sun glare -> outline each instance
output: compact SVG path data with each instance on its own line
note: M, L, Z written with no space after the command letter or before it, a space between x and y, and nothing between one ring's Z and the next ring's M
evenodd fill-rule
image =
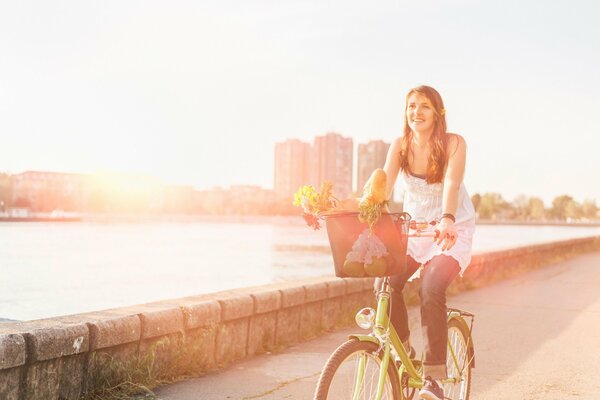
M154 177L141 174L133 174L109 172L101 172L90 175L89 179L89 187L95 197L105 204L119 205L125 209L142 211L148 207L152 208L152 199L156 199L157 203L161 201L165 185L160 179Z

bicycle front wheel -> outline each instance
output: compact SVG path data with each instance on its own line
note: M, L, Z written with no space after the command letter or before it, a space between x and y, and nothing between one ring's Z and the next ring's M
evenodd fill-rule
M363 342L353 339L341 344L330 357L321 373L314 396L314 400L324 400L375 399L381 366L381 354L378 354L378 346L371 342ZM382 400L400 400L400 384L397 371L394 366L394 362L390 359L383 389Z
M469 400L471 381L471 367L472 355L469 346L470 335L466 326L455 319L451 319L448 323L448 336L447 369L448 377L456 379L455 383L449 383L444 385L444 393L446 398L452 400Z

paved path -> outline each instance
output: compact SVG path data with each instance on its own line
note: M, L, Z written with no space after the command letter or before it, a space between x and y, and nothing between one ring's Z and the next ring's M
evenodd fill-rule
M600 252L585 255L507 280L488 287L449 298L449 305L476 313L474 336L476 348L476 364L471 398L475 400L600 399L600 379L596 376L600 368ZM360 329L351 328L288 348L283 353L258 356L239 363L228 369L199 378L165 386L155 391L161 400L202 400L241 399L248 400L311 399L319 372L328 356L351 333ZM413 332L412 339L419 347L418 309L412 308L409 312Z

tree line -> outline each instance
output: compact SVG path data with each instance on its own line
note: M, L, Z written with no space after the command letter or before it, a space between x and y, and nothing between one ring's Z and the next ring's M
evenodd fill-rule
M550 206L546 207L542 199L534 196L519 195L511 202L507 201L498 193L488 193L482 194L476 193L471 198L476 211L480 219L500 220L514 220L537 221L553 220L564 221L582 221L599 220L599 210L595 200L587 199L580 203L572 197L568 195L561 195L554 198Z
M25 197L15 196L11 175L0 172L0 213L10 206L27 207L34 211L51 211L58 208L67 211L92 212L114 212L125 211L217 214L297 215L300 211L292 205L292 199L276 200L269 190L240 191L224 190L197 191L189 186L160 187L147 185L136 191L128 187L132 185L107 185L95 181L75 191L67 191L62 187L50 182L27 188ZM571 196L564 194L554 198L550 206L546 206L541 198L533 196L519 195L511 202L504 199L501 194L493 192L481 194L476 193L471 198L479 219L488 220L555 221L600 221L599 208L594 200L589 199L579 202ZM402 211L402 203L390 204L392 211Z

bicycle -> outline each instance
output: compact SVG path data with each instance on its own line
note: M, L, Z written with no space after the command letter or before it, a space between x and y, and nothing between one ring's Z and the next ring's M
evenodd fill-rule
M376 309L368 307L360 310L355 317L358 326L364 329L371 329L371 334L352 334L347 341L337 348L328 359L320 375L314 397L315 400L349 399L356 400L408 400L413 399L416 390L423 387L422 360L411 358L390 321L388 311L391 306L391 289L389 276L383 276L381 285L375 290L377 305ZM471 333L475 316L468 312L453 308L447 308L448 325L447 378L442 381L445 397L454 400L469 400L471 377L471 369L475 367L474 347ZM413 234L409 234L410 216L405 213L390 214L395 225L399 226L403 237L435 237L435 232L426 232L422 223ZM339 277L336 258L334 254L336 265L336 275ZM336 251L332 241L332 250ZM470 318L470 324L465 320Z

